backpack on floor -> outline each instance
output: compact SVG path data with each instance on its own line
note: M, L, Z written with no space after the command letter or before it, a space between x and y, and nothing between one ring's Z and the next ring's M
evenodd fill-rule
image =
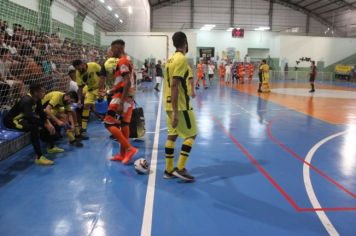
M145 133L145 123L144 112L142 107L135 107L137 108L133 109L132 114L131 121L129 126L130 130L130 138L140 138L144 137Z

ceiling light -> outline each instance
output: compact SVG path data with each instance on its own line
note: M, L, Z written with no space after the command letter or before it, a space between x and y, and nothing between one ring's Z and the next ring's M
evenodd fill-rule
M119 23L123 23L123 20L122 19L118 20L121 22Z
M119 15L118 14L114 14L115 17L118 18L119 18Z
M217 25L207 24L203 26L200 30L205 31L210 31Z
M110 11L112 11L112 7L111 6L107 6L107 9Z
M253 29L256 31L265 31L270 30L270 27L266 27L260 26L260 27Z
M102 3L105 3L105 0L98 0Z
M129 6L128 9L128 13L130 14L134 13L133 12L132 6Z

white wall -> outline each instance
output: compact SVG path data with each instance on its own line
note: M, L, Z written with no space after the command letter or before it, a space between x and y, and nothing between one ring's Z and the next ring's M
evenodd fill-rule
M302 57L309 57L317 61L325 61L325 67L356 53L356 39L348 38L312 37L302 36L284 35L268 32L246 31L244 38L231 38L231 32L221 31L213 31L209 32L199 31L186 31L190 50L187 56L194 59L196 58L196 47L215 47L216 55L221 56L222 51L226 51L227 47L235 47L240 53L242 59L247 53L248 48L269 48L271 58L279 58L284 61L287 60L291 67L295 66L295 61ZM114 39L123 38L126 42L126 52L138 59L142 59L150 57L154 57L158 59L166 59L166 37L149 37L146 35L163 35L168 37L169 46L168 51L170 56L175 50L172 44L172 32L149 32L147 33L118 33L102 34L101 41L103 45L109 45ZM308 64L302 64L299 66L308 66Z
M86 16L83 22L83 31L92 35L96 34L95 33L95 26L96 22L91 18L87 16Z
M38 12L39 10L39 0L10 0L10 2L13 2L17 4L32 10Z
M119 29L120 31L131 32L149 32L150 30L150 7L148 1L149 0L116 0L119 6L118 11L119 9L118 13L120 17L120 19L123 19L124 23L119 25ZM132 9L132 14L129 14L128 11L129 5Z
M128 33L124 33L102 33L101 37L101 41L102 45L109 46L111 42L117 39L123 39L126 43L125 49L128 54L133 57L139 60L143 60L150 57L163 60L167 60L167 52L169 57L175 50L175 49L172 43L172 39L173 32L152 33L154 32L139 33L135 32ZM195 58L196 44L196 34L187 32L188 42L190 48L190 52L187 55L188 58ZM167 46L167 39L168 41L168 49Z
M51 12L52 18L62 23L63 23L72 27L74 27L74 19L77 13L76 14L76 9L67 3L62 0L57 0L53 2L51 6Z
M244 57L247 53L247 48L270 48L270 57L278 57L279 53L278 44L275 43L276 37L276 33L265 32L249 31L245 31L245 38L232 38L231 32L221 31L220 32L214 31L208 32L198 31L197 36L197 47L215 47L215 51L219 53L220 57L222 51L226 51L227 48L232 47L236 48L236 50L240 51L241 57Z
M351 55L356 53L356 39L352 38L311 37L301 36L280 36L280 58L288 58L290 66L295 66L295 61L302 57L309 57L313 60L320 61L324 61L326 66L327 66L343 59ZM302 66L306 64L300 65Z

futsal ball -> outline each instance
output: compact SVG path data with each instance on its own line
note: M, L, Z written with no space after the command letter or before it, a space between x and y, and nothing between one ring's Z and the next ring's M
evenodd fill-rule
M141 158L137 159L134 163L134 166L135 170L137 173L142 175L150 173L149 172L149 166L147 161L143 158Z

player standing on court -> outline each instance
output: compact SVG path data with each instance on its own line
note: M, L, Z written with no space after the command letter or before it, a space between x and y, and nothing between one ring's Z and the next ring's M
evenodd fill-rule
M161 60L158 60L158 64L155 67L156 84L154 89L158 92L160 92L159 87L162 82L163 73L162 70L162 64Z
M310 79L309 82L310 80L311 90L308 92L312 93L315 92L315 88L314 81L315 83L316 73L317 73L316 70L315 61L311 61Z
M204 66L202 60L200 60L197 66L197 74L196 89L199 89L200 87L200 80L202 80L204 88L207 89L206 82L204 76Z
M125 42L122 40L114 40L111 45L111 49L114 57L119 59L117 65L114 77L115 77L115 85L110 91L113 95L106 115L104 120L105 126L107 129L120 144L120 153L116 154L111 160L116 161L120 161L124 164L128 164L131 159L138 151L138 149L132 146L129 142L129 132L130 134L129 125L131 120L132 112L134 105L133 97L134 95L134 91L131 87L131 79L133 76L133 71L132 64L125 52ZM119 120L115 117L118 115L121 116Z
M185 181L194 181L194 177L188 173L185 167L197 133L197 129L195 116L188 92L188 86L190 86L186 79L189 77L189 67L187 59L185 55L188 51L188 44L186 35L182 32L177 32L172 36L173 43L176 48L176 52L170 57L166 65L165 85L164 92L164 101L168 130L168 135L165 147L166 161L166 169L164 173L164 178L168 179L177 177ZM184 139L176 169L174 167L174 154L175 142L178 136L183 139Z

